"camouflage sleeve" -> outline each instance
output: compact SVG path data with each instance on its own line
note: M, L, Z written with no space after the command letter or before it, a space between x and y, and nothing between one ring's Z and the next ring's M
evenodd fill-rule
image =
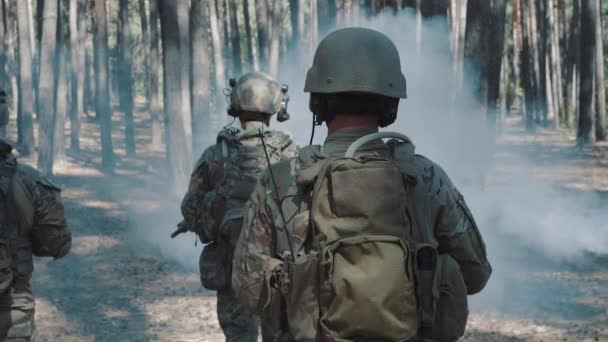
M264 308L270 299L271 288L269 282L270 275L281 265L282 261L272 256L273 244L273 232L272 219L267 201L269 195L268 178L267 173L259 182L254 190L248 203L240 235L235 248L233 263L232 286L237 296L245 307L254 312L261 314Z
M287 143L283 149L283 158L284 160L291 159L297 157L298 153L299 147L295 141L293 140L291 136L290 136L287 142Z
M203 242L208 242L209 240L204 233L204 220L203 205L206 194L213 189L214 184L218 181L218 167L217 162L219 158L216 146L214 145L205 151L197 163L191 175L188 190L181 203L181 210L186 226L192 231L198 234Z
M60 195L61 190L46 179L41 177L33 183L31 188L34 205L34 219L31 232L33 253L37 256L60 258L64 257L69 251L71 247L71 234L66 221L63 202Z
M439 252L449 254L458 262L469 294L476 294L484 288L491 274L492 269L487 257L485 245L477 225L463 197L453 184L443 169L426 159L422 161L424 171L422 178L432 198L430 211L433 219L435 236L439 243Z

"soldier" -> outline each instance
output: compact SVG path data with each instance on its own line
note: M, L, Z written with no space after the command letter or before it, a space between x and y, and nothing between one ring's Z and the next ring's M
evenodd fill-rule
M381 33L364 28L348 28L331 33L320 43L306 78L305 91L310 93L310 107L316 124L327 123L328 135L322 147L316 146L301 149L297 158L273 165L263 174L248 203L243 226L234 254L233 288L244 306L262 315L263 336L265 341L413 341L427 339L452 342L463 335L468 315L467 296L482 291L492 272L481 235L463 198L446 174L435 162L414 153L414 146L410 139L398 133L378 133L378 129L392 124L396 119L399 100L406 97L406 82L401 70L400 57L392 41ZM386 143L380 138L395 138Z
M268 75L259 72L247 73L238 80L230 79L230 104L227 115L239 119L241 128L232 127L226 128L218 134L217 143L207 148L196 165L192 174L188 191L182 202L183 226L196 233L206 245L201 255L200 262L201 281L207 289L217 290L217 311L218 319L227 341L257 341L258 329L258 320L255 315L245 311L234 296L231 287L232 258L235 244L240 232L244 207L259 177L269 164L296 156L297 146L289 135L269 128L271 117L276 114L279 122L287 120L289 116L287 112L288 95L286 85L282 85Z
M66 222L63 205L60 195L60 189L32 168L25 165L18 164L16 158L12 153L12 147L6 142L0 139L0 202L4 208L0 210L0 284L0 341L39 341L34 319L35 303L30 284L31 275L33 270L33 256L44 257L62 258L69 252L71 245L71 234Z

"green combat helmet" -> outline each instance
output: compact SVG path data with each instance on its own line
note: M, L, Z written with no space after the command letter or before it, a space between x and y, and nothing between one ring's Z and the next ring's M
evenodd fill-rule
M230 105L228 109L228 115L235 117L239 117L239 112L246 111L267 114L271 116L276 114L279 122L285 121L289 119L289 115L287 112L287 105L289 101L289 97L287 94L288 89L287 85L278 82L270 76L264 73L258 72L252 72L244 75L237 80L233 78L230 81Z
M361 93L381 96L389 99L392 104L379 120L381 127L390 125L395 121L398 99L407 97L406 80L402 72L399 53L391 40L382 33L367 28L347 28L333 32L321 41L316 51L312 66L307 73L304 91L312 94L311 99L311 110L317 115L323 112L316 102L318 95L324 95L344 93Z

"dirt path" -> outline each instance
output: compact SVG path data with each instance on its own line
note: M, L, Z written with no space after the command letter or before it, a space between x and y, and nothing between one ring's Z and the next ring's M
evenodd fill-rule
M137 158L119 158L116 174L108 175L99 171L100 160L97 156L96 134L92 123L85 123L82 153L69 157L67 163L55 181L63 187L67 213L74 236L73 251L67 258L58 262L37 260L33 284L37 299L37 320L42 336L49 341L223 341L216 319L214 294L201 288L196 267L201 246L195 246L194 236L184 236L172 241L168 236L178 219L178 199L170 195L162 165L162 152L141 150ZM523 267L507 273L498 264L487 296L473 297L468 331L463 341L608 341L608 258L590 254L586 263L566 264L555 262L531 250L515 247L511 263ZM581 152L574 149L565 135L549 134L532 138L511 131L503 143L522 153L545 151L534 172L552 180L563 180L569 191L596 192L608 191L604 180L608 179L608 147L591 148ZM149 141L146 122L139 122L139 146L145 146ZM120 132L116 132L117 154L122 154ZM508 245L510 240L492 241L493 245ZM516 171L505 168L501 172L512 173ZM506 153L500 157L508 160Z

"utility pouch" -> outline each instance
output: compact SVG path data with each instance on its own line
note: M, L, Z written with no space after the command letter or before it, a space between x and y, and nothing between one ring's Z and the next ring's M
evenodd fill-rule
M224 249L219 245L217 241L214 241L204 247L199 260L199 268L202 285L207 289L212 290L222 290L230 287L231 281L228 270L226 269L224 259L225 261Z
M317 337L319 313L319 303L318 299L319 291L318 287L319 283L319 260L318 253L313 253L299 258L294 262L287 260L284 263L284 267L283 276L288 278L282 281L281 287L286 303L286 309L287 323L291 337L296 341L316 341Z
M433 325L435 319L436 307L439 296L436 279L437 259L437 251L433 246L426 244L417 244L415 252L416 276L416 284L419 309L420 324L422 329L430 329Z
M466 325L469 311L468 312L467 292L463 277L459 266L455 260L447 254L439 254L437 261L436 280L439 296L436 306L435 318L431 329L423 332L424 337L436 341L455 341L464 335Z

